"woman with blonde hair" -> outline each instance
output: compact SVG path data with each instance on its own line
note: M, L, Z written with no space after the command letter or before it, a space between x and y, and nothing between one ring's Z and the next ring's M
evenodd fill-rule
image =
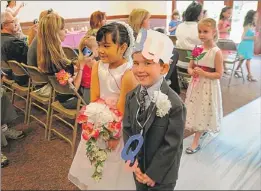
M96 36L97 32L102 26L106 24L106 13L104 12L98 11L96 11L92 13L90 19L90 26L91 28L87 31L87 35Z
M37 60L37 35L38 27L39 23L35 23L30 30L30 32L28 36L28 44L29 48L27 54L27 63L28 65L38 67ZM42 11L39 17L39 21L40 20L45 16L48 14L53 13L53 10L51 9L47 10Z
M28 36L28 46L30 46L34 39L37 33L38 28L38 24L40 23L38 23L43 17L44 16L53 12L53 10L51 9L47 10L45 10L41 12L39 16L39 20L35 19L34 22L34 24L30 29Z
M70 73L73 79L73 82L77 90L79 89L82 77L83 68L86 62L82 61L79 61L76 63L68 59L67 59L62 47L61 43L65 38L65 30L64 25L65 27L64 19L58 15L54 13L50 13L42 18L40 21L39 26L37 37L37 58L38 68L44 73L48 75L53 75L63 69L67 72ZM58 95L57 99L65 108L70 109L75 109L77 104L77 98L70 95ZM75 69L77 70L75 74ZM73 66L76 65L76 67Z
M129 16L128 23L132 28L134 32L134 37L136 38L141 28L148 29L150 28L149 21L149 20L151 16L149 12L147 10L143 9L133 9Z

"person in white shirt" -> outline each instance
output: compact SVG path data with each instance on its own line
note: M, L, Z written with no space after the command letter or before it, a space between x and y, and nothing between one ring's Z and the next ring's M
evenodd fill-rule
M202 4L196 2L192 2L187 8L184 15L184 22L180 24L177 28L176 33L177 40L176 43L176 47L180 49L190 50L194 50L195 46L202 44L198 36L198 21L202 18L203 14ZM187 72L188 65L189 63L182 62L181 64L180 60L177 65L181 67L183 69L184 67L184 72Z
M202 17L202 5L196 2L192 2L188 7L185 12L184 19L185 19L183 23L182 23L177 27L176 34L177 40L176 44L177 48L186 49L190 50L194 49L195 45L200 45L201 43L200 39L198 37L198 27L197 29L198 22Z
M25 36L22 31L20 24L18 15L22 7L24 7L25 4L23 2L21 3L17 6L16 5L16 1L7 1L7 5L5 10L6 12L10 12L11 13L13 17L15 17L16 22L18 29L17 34L16 36L21 39L24 39L25 37Z

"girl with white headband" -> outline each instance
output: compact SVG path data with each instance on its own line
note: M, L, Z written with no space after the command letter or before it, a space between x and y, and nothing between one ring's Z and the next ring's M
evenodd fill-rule
M115 107L122 113L124 113L125 99L127 93L136 87L137 84L135 79L131 70L132 62L129 58L130 58L134 44L134 40L133 31L128 24L121 22L115 22L102 26L97 33L96 39L99 47L98 52L100 60L97 64L93 65L91 81L91 102L100 98L104 100L108 100L112 103L115 103ZM68 175L69 180L82 190L135 190L135 184L133 178L132 173L124 170L125 163L121 158L121 152L124 145L122 137L120 139L108 141L107 147L112 150L108 155L108 157L105 162L102 175L102 179L98 182L95 181L92 176L94 167L91 165L89 160L86 155L86 141L82 138L78 148Z

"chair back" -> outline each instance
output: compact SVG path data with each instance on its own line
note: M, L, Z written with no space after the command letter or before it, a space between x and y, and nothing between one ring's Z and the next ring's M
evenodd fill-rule
M8 63L2 60L1 63L1 69L6 70L11 70L11 69Z
M7 62L12 70L13 73L17 76L29 76L28 72L26 70L21 64L14 60L8 60Z
M169 35L169 37L172 41L174 45L176 45L177 37L174 35Z
M191 52L191 50L187 50L183 49L175 48L177 50L179 57L178 56L179 59L177 60L184 62L189 62L191 61L187 58L186 58L188 55L187 51L188 53L188 51Z
M33 84L35 85L39 85L46 84L49 82L48 77L47 75L41 72L40 71L37 67L25 65L26 64L21 63L21 64L27 71L28 72Z
M78 53L77 55L76 50L75 52L72 48L68 47L62 47L65 54L68 59L72 60L78 57Z
M217 43L217 45L221 50L236 51L237 51L237 47L234 41L233 41L229 39L219 39Z
M51 84L55 92L59 93L60 94L71 94L71 95L75 94L73 90L70 88L68 84L64 85L64 86L60 84L59 83L56 78L56 76L48 76L49 81Z

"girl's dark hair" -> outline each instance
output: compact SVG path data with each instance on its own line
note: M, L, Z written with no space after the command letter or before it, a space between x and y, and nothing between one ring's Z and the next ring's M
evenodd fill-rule
M8 7L10 5L11 1L7 1L7 3L6 7Z
M206 14L207 12L207 10L203 10L203 14Z
M249 10L246 15L244 21L243 25L244 27L250 24L250 25L254 25L255 27L254 18L254 17L256 13L257 12L253 10Z
M184 21L198 21L198 18L202 11L202 6L201 4L194 1L187 7L187 8L184 15Z
M222 8L219 19L220 20L224 19L223 13L227 11L228 10L232 9L232 7L227 6L223 8Z
M123 45L125 42L129 48L130 42L130 40L128 32L124 25L121 24L116 22L111 22L113 23L110 23L101 27L98 31L96 37L96 41L100 42L104 39L106 42L106 34L111 34L113 43Z

